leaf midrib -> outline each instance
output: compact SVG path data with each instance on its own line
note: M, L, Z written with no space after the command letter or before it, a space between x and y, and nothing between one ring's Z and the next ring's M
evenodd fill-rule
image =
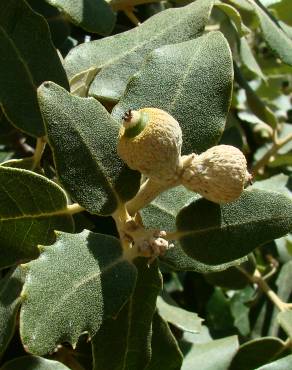
M32 219L39 218L44 218L49 217L67 215L71 215L67 212L67 208L62 208L61 210L44 213L32 214L25 214L13 217L9 217L1 216L0 214L0 224L3 222L10 221L34 218Z
M151 43L156 40L161 36L170 32L168 31L174 28L177 28L180 24L185 23L184 21L187 16L188 19L189 15L189 12L185 15L174 24L173 23L169 26L163 29L160 33L153 35L153 37L144 41L141 44L133 46L131 49L127 49L127 51L122 53L115 57L110 59L105 63L96 66L102 69L106 67L109 67L117 62L118 60L123 58L142 48L146 45ZM212 2L210 2L210 8L211 10L212 4ZM136 39L135 34L132 38L132 39ZM202 31L198 30L197 35ZM138 29L137 30L139 33ZM210 14L210 10L209 11Z
M98 173L99 171L110 189L112 193L115 197L118 204L121 203L120 197L111 181L110 180L108 175L107 174L107 170L102 164L98 157L97 157L93 154L93 150L87 145L86 138L83 137L78 127L71 125L70 124L70 129L79 137L81 142L84 146L90 155L90 157L92 160L96 169ZM62 112L63 115L66 116L68 122L72 121L71 120L70 114L67 113L69 112ZM109 115L108 119L110 119L114 126L118 127L118 123ZM52 148L54 159L56 158L56 152L58 152L54 146L53 145L53 150ZM57 167L57 169L58 177L63 178L61 177ZM102 186L103 190L105 189ZM107 190L106 193L108 194ZM74 99L71 100L74 101Z
M212 231L224 230L225 229L238 227L250 225L256 225L261 223L276 220L274 221L284 220L288 220L292 218L288 216L277 216L279 217L267 218L250 220L246 222L237 223L231 224L226 224L219 227L217 225L215 226L209 227L204 229L187 231L179 231L175 234L180 238L183 238L189 236L195 235L202 234Z
M73 288L64 295L52 309L45 311L45 320L38 322L41 324L35 326L34 335L36 336L38 332L42 332L41 328L46 326L49 321L50 321L50 317L54 316L61 306L67 301L69 297L77 292L80 287L87 284L91 281L98 278L100 276L105 274L113 268L119 264L125 262L124 256L121 256L108 265L103 269L101 269L97 272L88 275L76 284L71 287ZM26 295L29 300L29 288ZM25 292L25 284L22 291ZM89 330L89 328L84 328L84 330ZM69 329L68 332L71 334Z

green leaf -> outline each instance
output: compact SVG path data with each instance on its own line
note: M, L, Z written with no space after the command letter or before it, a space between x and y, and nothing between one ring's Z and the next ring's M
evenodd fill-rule
M250 86L242 74L238 66L234 63L235 78L239 85L245 90L247 103L250 109L256 116L269 125L274 128L278 125L278 121L275 115L271 109L263 102Z
M7 145L8 143L9 142L13 140L13 136L14 136L17 129L13 126L11 124L8 120L4 113L2 109L2 107L0 107L0 144L2 144Z
M5 167L20 168L18 169L32 170L34 165L35 165L35 161L34 157L26 157L28 158L16 159L12 159L5 161L2 164L1 162L1 166Z
M276 175L260 181L256 181L252 186L253 189L259 189L271 191L279 192L289 197L291 197L292 195L290 190L289 189L289 176L285 175L283 173Z
M200 343L192 345L191 349L187 354L183 362L182 370L192 370L196 369L205 370L214 370L214 365L216 368L216 370L225 370L229 369L229 365L238 347L238 340L236 336L232 336L221 339L212 341L202 344Z
M276 12L277 18L291 26L292 26L292 19L291 8L291 4L290 0L280 0L282 1L277 0L279 1L274 1L274 3L269 7L274 11L272 12Z
M208 301L206 306L207 314L208 327L218 335L218 332L221 336L234 332L234 318L231 312L230 301L225 293L221 287L215 287L213 293Z
M284 342L277 338L271 337L265 337L252 340L241 345L238 351L234 357L230 366L228 369L231 370L246 370L255 369L259 366L263 365L272 360L278 353L284 349Z
M20 295L22 288L24 280L24 272L19 268L18 268L6 274L4 278L0 280L0 358L5 351L7 346L11 339L14 333L16 324L16 318L21 301Z
M8 151L10 152L6 151L1 151L0 154L0 161L1 165L5 162L9 160L10 160L10 159L13 155L15 153Z
M34 11L40 14L45 18L48 23L52 40L56 48L58 49L62 48L71 32L70 25L62 14L54 7L50 5L43 0L25 0L31 7Z
M179 370L181 369L183 357L176 340L171 331L166 321L161 318L156 311L153 318L152 329L153 330L152 337L152 355L151 360L149 364L144 370L159 370L163 369L172 370Z
M247 11L251 12L252 10L252 8L248 1L249 0L227 0L235 6L239 8L242 11Z
M85 43L73 49L66 58L65 63L65 68L70 79L78 73L88 69L93 66L102 69L96 77L89 90L89 95L93 96L101 100L117 101L123 93L129 78L138 70L143 62L146 55L151 51L163 45L181 42L194 38L202 33L207 22L213 4L213 0L198 0L185 7L173 9L168 9L153 16L139 26L129 31L106 38L101 40Z
M256 369L257 370L286 370L292 367L292 355L289 355L287 356L275 361Z
M275 240L275 243L277 248L277 252L279 256L279 261L283 263L287 262L291 260L292 260L292 234L290 233L283 237Z
M239 45L240 51L240 55L242 62L255 76L260 78L264 81L266 82L266 77L263 73L257 61L254 56L247 40L245 37L241 37L240 40L240 47Z
M120 119L125 111L130 108L137 109L144 107L155 107L163 109L172 115L181 124L183 135L183 144L182 151L184 155L193 152L202 152L218 142L224 129L226 118L228 113L232 89L233 71L231 53L227 42L222 33L218 32L211 32L199 38L182 43L162 47L153 51L150 55L140 71L131 78L126 91L112 113L116 119Z
M241 18L241 16L239 12L232 6L228 4L220 2L216 2L215 5L218 8L227 15L230 19L235 25L238 33L240 37L244 36L250 33L250 31L244 24Z
M230 300L230 311L232 315L234 320L233 325L238 329L239 333L243 336L247 336L250 332L251 328L250 327L250 321L249 317L250 309L249 304L252 300L255 295L255 291L253 287L248 286L243 289L235 293Z
M292 311L284 311L279 313L277 318L281 326L290 338L292 338Z
M42 119L37 102L36 89L43 81L48 80L54 81L67 88L68 84L66 76L57 52L53 47L47 23L40 15L32 11L25 1L21 0L2 1L0 7L0 53L1 57L0 66L0 84L2 87L0 93L0 101L6 115L13 124L25 132L33 136L40 136L44 135L44 129ZM38 37L32 37L33 34Z
M27 272L25 284L22 293L23 301L20 317L20 331L22 340L28 351L34 354L43 355L54 350L58 344L65 341L75 345L81 333L88 332L91 337L96 333L105 319L116 315L132 293L135 284L136 270L134 266L123 258L119 240L113 237L94 233L85 230L79 234L58 233L56 243L48 248L44 247L41 255L38 259L27 264Z
M273 168L291 166L292 164L292 153L290 152L289 152L285 154L276 154L274 158L267 164L268 167Z
M82 98L73 96L56 84L47 82L38 89L40 105L47 129L48 139L52 149L58 175L65 188L73 199L90 212L102 215L108 215L113 213L119 204L133 197L140 186L140 174L136 171L130 170L118 156L116 150L119 125L99 102L92 98Z
M195 313L185 310L177 306L172 305L167 303L161 297L157 297L157 305L158 311L161 317L166 321L170 323L181 330L196 333L200 332L201 326L203 320Z
M204 276L207 282L210 284L234 290L243 289L246 285L250 283L250 280L236 267L232 266L223 271L207 273ZM250 255L248 260L244 262L239 266L250 274L253 275L256 265L253 255Z
M94 363L94 370L121 370L125 369L130 370L144 369L151 359L151 350L152 320L155 310L157 296L161 289L162 285L162 279L156 263L151 264L148 268L146 258L140 258L135 260L135 264L138 270L138 277L134 293L116 318L104 322L101 328L92 340Z
M291 282L292 278L292 261L288 261L290 262L285 263L282 267L278 277L276 281L277 289L277 293L280 299L281 299L285 302L288 301L290 294L291 296L292 290Z
M73 220L70 215L66 215L67 199L63 190L53 182L44 177L29 171L13 168L7 168L0 166L0 268L9 266L38 257L39 253L37 246L39 244L51 244L55 239L54 230L73 231Z
M42 118L37 103L37 98L35 93L36 87L30 77L26 67L12 41L0 25L0 52L1 56L0 67L0 85L4 87L0 91L0 103L5 114L13 124L23 131L35 136L42 136L44 133Z
M88 96L88 92L90 85L98 72L98 68L92 67L87 70L79 73L73 77L70 81L70 90L71 94L76 95L82 97L86 97Z
M221 206L203 199L199 199L183 209L177 216L177 222L178 236L183 249L189 256L202 262L210 265L226 263L244 256L248 254L257 247L269 241L279 237L291 231L292 227L292 204L291 199L279 193L253 189L244 191L239 199L234 202L227 204Z
M187 190L182 185L162 193L149 205L141 210L144 227L170 231L174 231L176 227L176 216L183 207L200 198L199 195ZM164 256L160 257L161 263L172 270L185 271L195 271L203 273L223 270L233 265L237 265L246 260L246 258L224 264L216 265L207 265L187 256L178 243L174 242L175 247L168 250Z
M80 27L89 32L96 33L102 35L106 35L110 34L113 29L116 20L116 16L111 7L105 0L45 0L50 4L56 7L60 10L76 25Z
M35 356L22 356L24 357L19 357L12 360L4 364L1 368L1 370L13 370L17 369L26 370L70 370L68 367L58 361L50 360L41 357Z
M282 123L281 126L281 130L278 136L279 140L284 139L289 135L292 135L292 125L288 123ZM291 151L292 153L292 140L289 140L287 143L280 148L279 149L275 155L275 164L277 164L277 159L278 155L288 154L288 156ZM256 161L260 160L265 153L271 148L272 144L270 143L260 147L254 154L254 160ZM273 161L272 161L267 165L272 165Z
M272 18L267 9L262 6L260 7L257 3L253 1L249 1L249 3L254 9L257 16L258 17L263 34L265 40L275 54L278 55L281 60L288 65L292 65L292 41L283 31Z

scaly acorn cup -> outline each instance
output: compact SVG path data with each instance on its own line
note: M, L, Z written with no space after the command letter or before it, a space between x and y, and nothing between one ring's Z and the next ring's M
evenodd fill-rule
M240 150L235 147L227 145L219 145L211 148L199 155L193 154L182 157L183 165L183 173L181 179L183 185L190 190L198 193L210 201L220 204L228 203L234 201L240 197L246 183L251 180L251 176L247 170L246 158Z
M137 170L146 176L160 183L170 183L174 181L178 178L181 167L181 158L182 132L178 122L169 114L161 109L153 108L144 108L137 111L130 110L123 116L123 123L120 130L117 150L118 154L127 165L132 169Z

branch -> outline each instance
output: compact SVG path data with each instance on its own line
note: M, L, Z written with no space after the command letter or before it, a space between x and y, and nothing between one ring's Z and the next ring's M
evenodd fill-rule
M275 128L274 135L274 141L272 146L265 154L256 164L253 169L253 175L256 175L262 167L264 167L269 161L272 156L282 147L290 141L292 140L292 134L287 135L287 136L280 140L277 137L276 133L276 129Z
M46 142L45 137L41 137L37 138L37 139L35 151L33 157L33 159L32 170L37 169L35 168L39 167L40 161L46 145Z
M136 214L139 210L143 208L154 200L158 195L164 191L178 185L175 183L167 184L163 183L159 183L149 178L149 179L144 182L137 193L134 198L127 202L126 205L128 211L130 215Z
M281 312L286 311L290 309L292 309L292 303L287 303L282 301L276 293L271 289L258 270L255 270L255 272L253 275L249 274L246 270L239 266L237 266L237 269L243 273L250 281L258 286L267 296L273 303Z

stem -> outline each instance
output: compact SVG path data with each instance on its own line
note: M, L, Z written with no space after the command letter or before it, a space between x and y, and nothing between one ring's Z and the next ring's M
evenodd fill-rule
M123 10L125 14L132 22L135 26L139 26L141 23L134 13L132 7L128 7L130 8L127 8Z
M282 312L287 310L291 308L292 304L287 303L282 301L276 293L271 289L258 270L255 270L255 271L254 275L250 275L247 271L239 266L237 266L237 269L243 273L252 283L257 284L260 289L262 290L278 309Z
M292 134L287 135L287 136L282 139L277 138L276 130L275 128L273 138L274 136L274 141L272 146L265 154L256 164L253 169L253 174L256 175L262 167L264 167L269 161L272 156L282 147L290 141L292 140Z
M39 165L42 155L46 145L46 142L45 137L41 137L37 138L36 146L33 158L34 158L34 160L32 166L32 170L36 169Z
M144 182L140 188L140 189L133 199L132 199L126 203L126 206L128 211L130 215L135 215L139 210L143 208L151 202L162 192L177 185L176 183L168 184L163 183L159 183L149 178L149 179Z
M116 226L119 234L120 240L122 246L123 252L124 257L129 261L132 261L136 256L137 258L138 254L136 248L133 248L132 245L131 241L127 238L127 236L125 232L126 224L127 222L131 222L132 219L127 210L125 204L121 204L118 208L112 215L113 219L115 220Z

